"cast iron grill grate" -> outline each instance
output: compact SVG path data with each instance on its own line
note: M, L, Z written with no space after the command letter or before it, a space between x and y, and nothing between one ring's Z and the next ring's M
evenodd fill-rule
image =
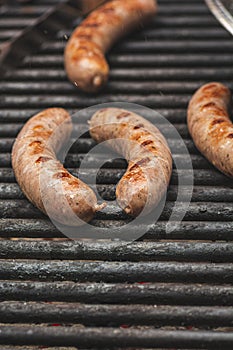
M0 82L0 235L0 342L3 349L79 348L84 349L233 349L233 204L232 181L214 169L196 150L188 134L186 123L186 107L191 94L202 84L212 80L218 80L233 88L232 78L233 68L233 50L232 39L226 31L220 27L201 0L161 0L159 14L151 25L143 31L124 40L111 51L109 59L112 68L109 84L101 94L89 97L79 92L67 81L63 67L63 50L69 31L60 31L54 39L45 43L34 56L27 57L18 69L7 72L5 79ZM165 208L160 220L149 230L142 241L120 246L115 243L81 243L68 241L48 220L25 199L15 181L11 166L10 153L15 137L25 121L36 112L46 107L59 106L67 108L70 112L99 103L118 101L138 103L157 110L176 126L190 151L194 167L195 185L192 202L180 228L169 234L164 231L177 191L177 172L174 170ZM14 6L3 8L0 18L0 41L7 40L32 21L56 1L35 0L33 5ZM105 199L113 199L115 185L124 171L124 163L117 161L101 170L98 177L98 190ZM75 173L83 155L95 145L88 136L81 139L67 158L65 165ZM109 212L97 216L95 224L100 226L120 223L126 220L122 212L113 207ZM178 144L176 157L180 155Z

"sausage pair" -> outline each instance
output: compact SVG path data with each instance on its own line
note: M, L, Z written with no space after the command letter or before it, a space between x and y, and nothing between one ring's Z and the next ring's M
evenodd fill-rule
M49 207L49 215L60 223L72 226L80 225L91 220L96 212L102 209L106 204L98 205L96 196L90 187L69 173L57 159L56 154L69 137L72 129L72 124L70 116L64 109L52 108L44 111L31 118L21 130L14 144L12 152L12 164L16 178L22 190L28 199L42 211L46 213ZM130 215L138 216L144 208L145 214L151 211L159 202L166 191L172 173L172 159L170 151L164 138L157 128L145 119L129 111L113 108L109 108L98 111L90 120L90 133L98 143L108 139L111 147L123 155L130 162L127 170L117 187L116 194L119 205Z

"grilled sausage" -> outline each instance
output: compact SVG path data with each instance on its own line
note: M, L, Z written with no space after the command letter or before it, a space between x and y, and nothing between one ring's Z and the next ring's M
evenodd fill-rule
M215 167L228 176L233 176L233 155L232 151L233 147L233 125L229 117L228 111L230 106L231 98L230 90L225 86L219 83L214 82L202 86L194 95L189 103L187 120L189 131L193 139L196 146L199 150Z
M76 28L68 42L65 51L65 69L70 80L79 88L87 92L96 92L102 88L108 79L109 71L109 67L104 55L119 38L126 34L134 28L139 27L153 17L156 12L156 0L114 0L102 6L93 12Z
M165 193L169 183L172 171L172 158L170 150L164 137L156 127L144 118L136 114L129 111L116 108L107 108L99 111L94 114L90 121L90 131L92 138L98 142L107 141L108 146L125 157L129 162L127 170L117 186L116 195L118 203L123 210L128 214L135 217L139 215L143 209L143 214L149 213L159 202Z
M49 208L49 214L57 221L63 224L74 226L78 226L84 223L78 217L87 222L91 220L97 210L101 209L102 206L98 206L96 197L93 191L85 184L75 177L70 174L57 159L55 154L68 139L72 130L72 124L70 116L64 109L58 108L53 108L43 111L30 119L24 126L20 132L14 144L12 152L12 164L16 178L22 190L28 199L43 212L46 213L46 208Z

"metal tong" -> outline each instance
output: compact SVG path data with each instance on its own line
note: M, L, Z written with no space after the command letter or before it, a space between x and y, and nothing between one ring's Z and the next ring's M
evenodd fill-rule
M79 17L86 15L91 11L98 7L101 4L106 2L106 0L67 0L52 8L37 19L33 25L26 28L17 36L11 40L5 42L0 45L0 75L4 75L7 69L17 66L23 59L27 55L36 52L41 45L47 40L55 35L59 30L66 29L72 26L73 21Z

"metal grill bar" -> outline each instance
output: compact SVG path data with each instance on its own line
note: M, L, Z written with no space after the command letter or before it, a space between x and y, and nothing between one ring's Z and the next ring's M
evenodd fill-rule
M165 326L193 326L199 328L208 326L217 327L229 327L233 325L233 307L202 307L198 306L194 307L180 306L160 306L154 305L150 306L140 305L93 305L73 303L40 303L8 302L2 302L0 305L0 313L1 323L68 323L81 324L87 326L104 326L107 324L115 327L123 325L133 326L142 325L147 326L154 325L162 327Z
M152 108L157 106L161 108L165 107L170 108L184 107L187 105L189 98L188 96L173 95L165 96L147 95L149 96L134 95L128 96L130 95L117 94L111 95L103 94L97 97L85 97L81 95L79 96L51 96L49 97L45 95L31 96L22 96L13 95L15 96L5 95L1 95L1 103L3 108L15 107L22 108L26 107L33 108L38 108L39 104L43 108L47 108L51 106L55 106L67 108L75 108L78 104L81 108L85 108L88 105L95 105L103 103L106 103L107 99L110 102L120 102L118 101L142 104L146 105Z
M0 241L0 259L39 259L43 260L48 259L57 259L58 255L62 259L76 260L121 261L132 261L136 262L145 261L164 261L168 260L173 261L200 262L233 262L233 247L231 243L198 243L194 242L190 243L184 242L145 242L129 243L120 245L115 243L94 243L82 244L78 242L68 241L64 242L32 241Z
M221 332L201 331L203 332L181 331L150 330L124 329L120 329L108 328L108 330L101 328L59 327L54 328L52 327L44 328L36 326L32 327L26 326L25 327L1 326L0 339L0 343L13 344L40 345L38 344L56 346L77 346L80 348L87 348L98 347L102 349L104 345L111 348L120 347L123 343L125 347L153 347L155 343L159 347L174 347L195 349L196 347L204 348L213 346L220 349L222 345L226 349L231 349L233 338L233 333L224 334Z
M29 18L22 18L24 19L16 18L18 19L10 18L2 18L0 22L0 29L11 29L13 28L22 29L33 24L33 19Z
M155 52L153 55L149 53L143 55L138 52L131 55L127 53L116 54L110 53L108 57L109 62L116 67L120 66L121 67L143 66L145 65L155 67L169 67L173 66L180 67L209 67L218 65L226 67L228 66L232 66L233 55L228 53L223 55L218 53L214 55L202 54L188 54L184 56L183 54L159 54ZM38 68L42 66L52 68L63 67L63 57L59 54L48 54L44 53L43 55L39 54L35 56L25 58L23 68L30 64L32 68ZM197 83L191 81L186 83L188 87L193 85L193 90L197 87ZM69 86L72 91L73 89L68 82L63 82L64 86ZM157 82L157 84L168 84L172 82ZM8 82L1 83L0 86L7 84ZM19 84L16 80L15 85ZM176 85L180 85L178 81ZM27 86L25 86L26 92L27 90ZM113 83L111 80L109 84ZM130 83L129 81L124 83ZM47 87L51 89L51 86ZM57 83L60 84L59 80Z
M232 264L228 263L222 263L216 264L212 263L162 262L140 262L136 263L132 262L84 262L64 261L60 262L52 261L17 261L13 262L6 259L1 261L0 270L0 279L45 280L49 280L56 281L69 280L77 282L83 282L87 281L94 282L107 282L111 283L124 282L135 282L139 281L152 282L174 282L181 283L184 281L191 283L233 283L233 271Z
M217 70L213 68L198 69L198 72L194 69L168 68L169 69L143 68L118 69L116 68L111 70L110 77L113 79L122 80L126 79L128 73L128 78L140 81L149 80L163 80L166 73L166 80L184 81L190 79L199 81L197 80L211 79L214 74L216 78L225 80L226 81L230 80L229 75L233 74L233 68L223 68L221 67ZM6 77L8 81L22 80L44 80L48 81L53 80L66 80L66 74L63 69L52 69L48 70L44 69L36 69L29 68L25 69L17 69L13 75L7 72ZM95 96L89 96L90 100L89 104L85 105L92 105L94 100L102 99L104 95L103 94ZM184 95L184 103L187 103L189 97ZM169 98L175 98L175 96L167 96L168 104L167 109L169 106ZM164 96L154 96L154 97L163 100ZM75 96L79 98L80 93ZM86 95L82 96L87 99ZM231 42L229 45L232 48ZM214 45L214 50L217 48ZM158 103L158 108L161 108ZM181 101L181 107L182 105L182 99ZM7 95L6 97L5 96L7 102ZM13 101L12 108L14 105ZM17 98L16 94L15 98ZM53 103L52 99L51 103Z
M167 40L176 39L190 39L194 40L197 39L201 40L212 39L229 39L229 34L225 30L221 30L214 28L207 29L205 28L201 30L198 28L190 28L186 29L180 28L176 29L166 28L167 29L161 28L155 28L157 29L149 28L151 29L146 29L142 32L137 32L137 39L141 41L146 39L144 38L151 39L156 39L154 38ZM61 29L58 36L59 39L65 39L65 37L70 36L72 32L71 30L62 31Z
M232 221L226 222L212 221L206 221L196 222L186 221L182 222L179 228L174 230L171 234L166 232L166 222L160 221L158 223L149 227L142 226L143 233L144 232L148 231L144 238L151 240L156 240L160 239L167 240L208 240L213 241L218 240L233 241ZM0 223L0 232L3 238L16 237L39 237L44 238L59 237L63 237L61 233L46 219L2 219ZM125 222L111 220L99 221L94 220L93 223L98 226L110 228L112 226L121 225ZM132 226L132 231L135 229Z
M29 117L37 113L39 110L38 108L30 109L29 110L26 106L25 109L20 109L20 110L16 108L14 109L11 108L7 109L2 109L1 114L1 122L5 123L10 122L20 122L20 123L24 122L29 119ZM175 109L177 108L169 109L163 109L158 108L156 111L161 114L172 122L177 123L175 122L180 122L184 123L186 119L186 110L184 109ZM69 108L66 109L72 114L76 112L77 112L77 110ZM81 122L81 117L80 120Z
M139 304L152 305L157 304L180 305L233 306L233 290L231 285L192 284L152 283L147 283L143 284L137 283L133 284L87 283L59 282L42 282L32 281L28 282L16 281L0 281L0 300L44 301L52 301L56 302L61 301L88 303L115 304Z
M192 198L192 202L232 202L233 198L233 194L226 188L222 186L217 187L215 186L209 186L208 188L199 186L196 186ZM24 196L17 184L7 183L0 183L0 199L24 199ZM115 195L116 185L96 185L99 194L101 195L103 199L108 200L115 200ZM167 195L167 200L172 201L176 200L177 196L177 190L178 192L177 186L170 186ZM183 194L185 199L185 188Z
M228 221L233 222L233 216L232 203L225 203L198 202L194 203L191 203L187 212L184 219L191 221ZM40 212L30 203L26 200L9 200L0 200L0 209L2 214L2 218L44 218L45 216ZM96 220L123 220L127 219L126 214L117 206L109 203L108 207L101 212L96 213ZM171 214L173 206L173 202L167 202L161 215L160 220L168 220ZM180 206L179 210L182 214L182 206Z

